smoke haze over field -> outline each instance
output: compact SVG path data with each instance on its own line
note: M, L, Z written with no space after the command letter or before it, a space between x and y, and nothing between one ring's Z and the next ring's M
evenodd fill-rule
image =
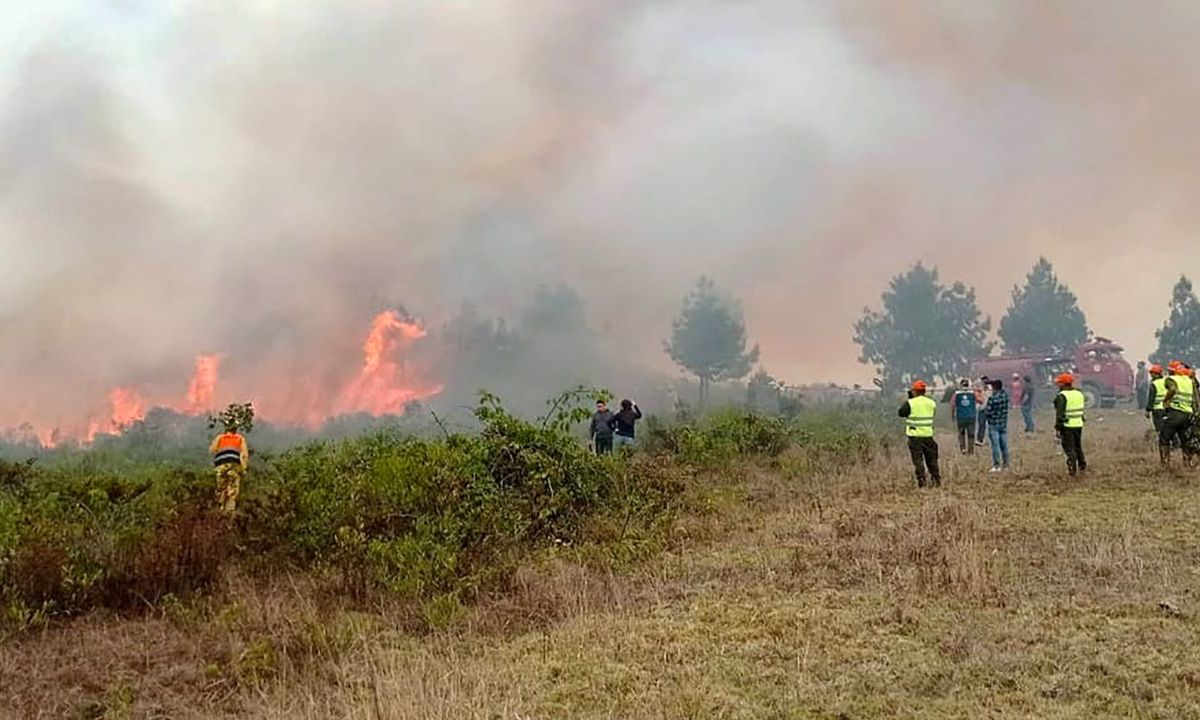
M790 381L863 379L850 325L893 275L919 259L977 287L983 309L998 321L1013 285L1043 253L1078 296L1093 328L1146 355L1179 272L1200 273L1173 260L1196 250L1200 208L1200 4L1055 1L947 3L870 0L833 4L789 0L709 1L422 0L94 2L60 0L29 9L0 9L0 404L0 427L32 418L52 423L104 403L109 388L131 384L183 393L197 354L221 355L220 400L240 399L282 382L291 401L355 373L373 315L399 305L432 325L450 319L465 300L489 316L515 314L537 284L565 282L578 290L605 342L647 365L668 369L660 347L683 295L703 272L743 299L751 338L762 343L764 366Z

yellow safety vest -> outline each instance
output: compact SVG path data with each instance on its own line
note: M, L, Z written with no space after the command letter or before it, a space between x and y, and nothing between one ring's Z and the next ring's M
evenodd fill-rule
M1152 385L1155 391L1155 403L1152 407L1153 410L1163 410L1165 398L1167 390L1165 378L1160 377L1153 380Z
M1084 416L1086 401L1085 395L1082 391L1075 389L1061 390L1059 394L1066 399L1064 427L1069 428L1084 428L1085 420Z
M1189 414L1193 413L1194 409L1195 392L1193 382L1191 377L1186 375L1172 375L1171 378L1174 382L1175 386L1175 393L1172 399L1171 408Z
M935 401L925 396L917 396L908 400L909 415L906 419L906 433L907 437L930 438L934 437L934 423L937 406Z

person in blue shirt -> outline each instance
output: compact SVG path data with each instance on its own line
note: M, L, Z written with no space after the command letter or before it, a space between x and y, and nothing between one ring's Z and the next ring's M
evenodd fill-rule
M973 454L975 447L975 435L977 419L977 399L968 379L962 379L959 384L959 389L952 395L953 415L955 420L960 452L964 454Z

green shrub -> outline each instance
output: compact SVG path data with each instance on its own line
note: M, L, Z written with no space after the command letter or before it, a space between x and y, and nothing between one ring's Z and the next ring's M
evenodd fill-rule
M196 496L211 497L211 489L194 473L151 467L133 474L80 474L71 469L31 469L23 482L0 489L0 601L31 613L69 614L95 606L128 607L153 602L166 593L182 594L205 587L214 580L227 550L226 522L211 513Z
M604 542L605 557L619 561L645 556L666 534L692 468L719 466L743 457L790 464L805 471L831 463L870 462L880 447L880 424L870 413L802 413L789 418L729 410L667 424L650 418L643 428L643 445L650 453L598 458L571 431L586 415L594 393L580 389L561 395L545 418L531 422L509 413L496 397L484 394L475 410L478 432L429 438L388 430L348 440L313 442L276 455L257 453L234 518L214 513L212 472L183 469L101 448L62 454L52 462L0 463L0 607L5 617L19 621L85 611L93 607L138 608L205 590L218 580L230 560L268 572L285 565L336 579L341 591L356 598L383 592L418 602L429 624L444 623L476 589L505 581L520 558L544 548L577 546L588 541Z
M720 466L739 458L776 459L788 452L799 453L814 461L835 460L857 464L871 461L884 436L884 428L875 414L851 410L799 413L790 417L769 415L739 410L722 410L699 419L685 418L681 423L669 424L655 418L649 418L644 431L644 447L651 452L675 455L685 462L699 467Z
M480 433L430 440L385 433L343 442L314 443L280 455L245 500L241 529L242 541L260 557L273 557L301 565L322 564L337 569L346 588L356 593L375 587L411 597L453 592L486 578L496 560L512 549L574 541L600 503L612 498L614 483L610 468L556 423L535 424L507 413L496 398L485 394L475 413L482 426Z

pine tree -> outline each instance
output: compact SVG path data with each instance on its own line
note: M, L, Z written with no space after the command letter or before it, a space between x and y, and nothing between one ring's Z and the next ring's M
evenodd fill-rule
M1181 360L1194 365L1200 362L1200 302L1194 292L1192 283L1186 276L1182 276L1174 287L1170 305L1170 314L1163 326L1154 333L1159 347L1151 357L1152 362L1164 364L1172 360Z
M1000 323L999 334L1006 351L1013 353L1045 352L1052 353L1068 353L1087 341L1090 335L1085 316L1078 306L1076 296L1064 285L1060 283L1049 261L1042 256L1028 274L1024 286L1013 288L1011 305Z
M702 405L711 382L739 379L747 375L760 356L757 345L747 351L746 329L740 303L722 293L711 278L701 277L685 298L680 316L674 321L670 340L664 343L665 351L680 367L697 376L700 386L700 401Z
M990 319L984 318L976 305L975 291L959 281L948 287L940 284L937 269L929 270L919 263L907 272L894 277L882 296L883 310L866 309L855 325L855 342L861 347L860 362L874 364L881 375L886 387L895 388L912 379L952 381L965 373L973 360L987 355L993 344L986 340L991 327Z

